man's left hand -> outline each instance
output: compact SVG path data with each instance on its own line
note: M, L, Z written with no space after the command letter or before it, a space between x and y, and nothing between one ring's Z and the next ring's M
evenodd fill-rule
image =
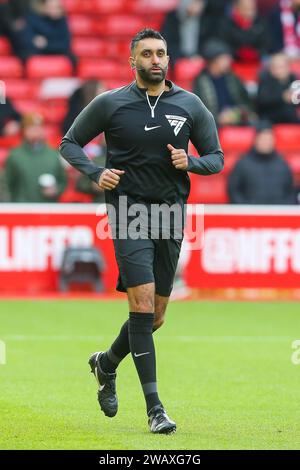
M171 154L172 163L175 168L181 170L187 170L188 164L188 157L184 149L178 149L174 148L171 144L168 144L167 147L170 150Z

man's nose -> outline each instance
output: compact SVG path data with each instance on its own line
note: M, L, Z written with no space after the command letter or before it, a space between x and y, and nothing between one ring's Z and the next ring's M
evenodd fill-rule
M155 54L154 54L152 59L152 63L155 64L159 64L160 62L160 57Z

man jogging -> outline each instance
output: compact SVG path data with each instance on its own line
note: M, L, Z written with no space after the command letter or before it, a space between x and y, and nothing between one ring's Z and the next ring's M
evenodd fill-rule
M98 400L102 411L109 417L115 416L118 409L116 390L116 370L120 362L131 353L142 387L146 403L150 432L168 434L176 431L176 424L167 415L159 397L157 388L155 350L152 333L162 326L173 282L182 241L182 228L167 237L164 217L154 224L151 209L160 205L179 208L184 221L184 207L188 197L190 185L188 171L206 176L222 171L224 161L213 117L197 96L182 89L166 79L169 60L166 42L159 32L149 29L145 29L132 38L130 64L136 71L136 80L127 86L106 92L95 98L81 113L63 139L60 147L61 153L68 162L105 190L106 204L115 211L115 217L109 216L112 211L108 208L109 220L112 227L116 257L119 269L118 290L127 292L129 307L129 318L123 325L117 338L106 352L94 353L88 361L99 385ZM82 148L101 132L105 133L107 148L106 168L99 168L88 160ZM137 204L143 208L145 225L142 235L139 239L130 233L133 209ZM202 158L187 155L189 139L194 145ZM121 207L127 208L128 218L123 219ZM178 223L171 223L172 228L177 228Z

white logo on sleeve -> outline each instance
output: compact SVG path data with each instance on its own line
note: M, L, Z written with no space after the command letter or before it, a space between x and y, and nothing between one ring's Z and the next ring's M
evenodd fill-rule
M187 119L180 116L170 115L165 115L165 116L167 119L172 128L173 128L175 136L177 136Z

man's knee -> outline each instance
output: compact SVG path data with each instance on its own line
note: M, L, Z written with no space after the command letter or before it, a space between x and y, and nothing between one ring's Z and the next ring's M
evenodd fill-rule
M132 299L130 305L131 311L139 313L153 313L154 311L154 303L151 298L147 299L146 298L142 299L136 298L137 299Z
M147 313L154 313L154 284L145 284L147 285L138 286L134 288L128 288L127 292L129 301L130 311L134 312Z

